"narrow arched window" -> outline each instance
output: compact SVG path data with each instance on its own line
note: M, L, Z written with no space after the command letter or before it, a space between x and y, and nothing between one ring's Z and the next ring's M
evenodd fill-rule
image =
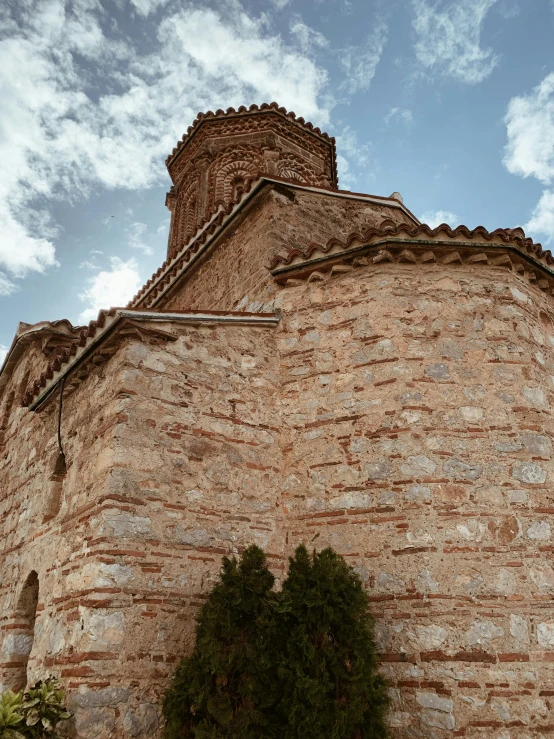
M28 664L34 640L34 631L39 595L39 580L37 572L33 570L28 576L23 586L16 605L16 620L11 638L11 659L14 663L13 684L16 689L25 688L28 683Z
M237 175L233 178L232 185L232 197L234 201L241 196L244 192L246 187L246 183L245 178L241 175Z

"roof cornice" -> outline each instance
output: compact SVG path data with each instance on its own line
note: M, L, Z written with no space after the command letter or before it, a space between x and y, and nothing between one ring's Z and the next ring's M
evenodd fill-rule
M259 106L254 104L249 107L241 106L237 109L230 107L225 111L219 108L215 113L209 110L205 113L199 112L196 118L171 153L166 159L166 164L168 171L178 158L186 146L193 138L205 122L249 116L260 114L275 113L298 126L303 130L326 143L332 150L333 183L337 186L338 182L335 139L302 117L297 115L292 111L287 111L284 107L280 107L277 102L263 104Z
M98 319L91 322L87 328L82 331L79 340L64 350L49 363L45 371L30 386L23 400L23 405L35 411L40 410L52 396L56 389L73 371L93 354L120 329L129 324L134 325L146 323L162 323L197 325L202 324L235 324L267 327L276 326L280 319L279 313L261 313L210 311L159 312L113 308L108 311L100 311ZM175 340L179 337L164 331L157 334L168 340Z
M20 324L12 343L0 368L0 397L20 358L24 352L26 347L40 337L58 336L67 339L76 338L83 329L83 326L75 327L66 319L62 319L52 322L44 321L34 324Z
M506 246L554 277L554 258L549 250L544 250L541 245L526 237L523 229L497 229L491 232L481 226L471 230L463 225L453 229L448 224L442 224L433 229L425 224L413 225L404 223L397 224L386 218L379 227L369 229L363 233L353 232L344 241L333 237L325 244L311 243L303 249L291 248L282 253L275 255L270 266L273 275L277 276L310 266L311 264L339 258L370 249L374 251L388 244L400 244L408 248L440 246L455 248L480 246L484 248L490 248L496 245Z

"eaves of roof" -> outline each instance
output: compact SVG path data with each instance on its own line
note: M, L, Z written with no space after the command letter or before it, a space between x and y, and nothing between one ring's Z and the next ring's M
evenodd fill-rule
M40 410L52 396L56 389L78 366L84 362L120 329L131 323L135 326L139 324L161 323L197 325L202 324L233 324L268 327L277 325L280 319L279 313L259 313L212 311L159 312L118 308L113 308L108 311L100 311L98 319L91 322L87 328L83 329L78 340L72 343L70 347L65 349L49 363L45 370L28 388L22 404L34 411ZM177 337L164 331L165 338L177 339Z
M400 210L412 220L414 224L421 224L416 216L400 201L395 198L379 196L305 185L286 179L264 176L247 184L245 191L234 201L223 207L199 227L198 231L173 259L165 261L128 304L129 308L140 307L147 299L149 308L153 307L211 244L217 238L221 235L237 215L246 208L265 186L284 186L289 189L316 193L320 195L342 199L357 200L383 205Z
M311 243L303 249L291 248L274 256L270 266L273 275L277 277L314 263L327 260L372 247L377 248L393 242L407 246L411 243L415 245L431 245L463 246L466 241L469 246L476 244L501 244L518 251L520 255L534 263L554 276L554 259L550 251L526 237L523 229L497 229L491 232L481 226L471 230L463 225L453 229L448 224L442 224L433 229L427 225L396 224L389 219L385 219L379 227L369 229L363 233L353 232L344 241L333 237L325 244Z
M69 337L72 335L76 337L83 327L74 327L66 318L51 322L45 321L30 325L26 324L20 324L12 343L0 368L0 397L19 359L24 352L27 346L41 336L56 336Z

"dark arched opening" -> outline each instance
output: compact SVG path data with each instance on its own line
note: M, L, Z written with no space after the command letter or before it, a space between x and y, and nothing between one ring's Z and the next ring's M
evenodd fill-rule
M238 199L244 192L246 188L246 181L244 177L240 175L236 175L233 179L232 184L232 197L233 201Z
M39 580L37 572L33 570L26 579L17 602L15 615L16 621L12 641L12 657L15 669L13 677L14 687L18 689L25 688L28 683L28 676L27 672L29 659L34 641L34 631L39 595Z

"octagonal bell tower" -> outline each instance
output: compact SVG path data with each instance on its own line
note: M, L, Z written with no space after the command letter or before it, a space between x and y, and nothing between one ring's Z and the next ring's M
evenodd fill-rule
M220 209L228 209L250 186L252 182L262 176L293 181L302 184L337 189L335 139L274 103L233 109L200 114L167 159L166 163L173 185L165 201L172 215L168 247L168 259L172 259L190 240L201 226Z

